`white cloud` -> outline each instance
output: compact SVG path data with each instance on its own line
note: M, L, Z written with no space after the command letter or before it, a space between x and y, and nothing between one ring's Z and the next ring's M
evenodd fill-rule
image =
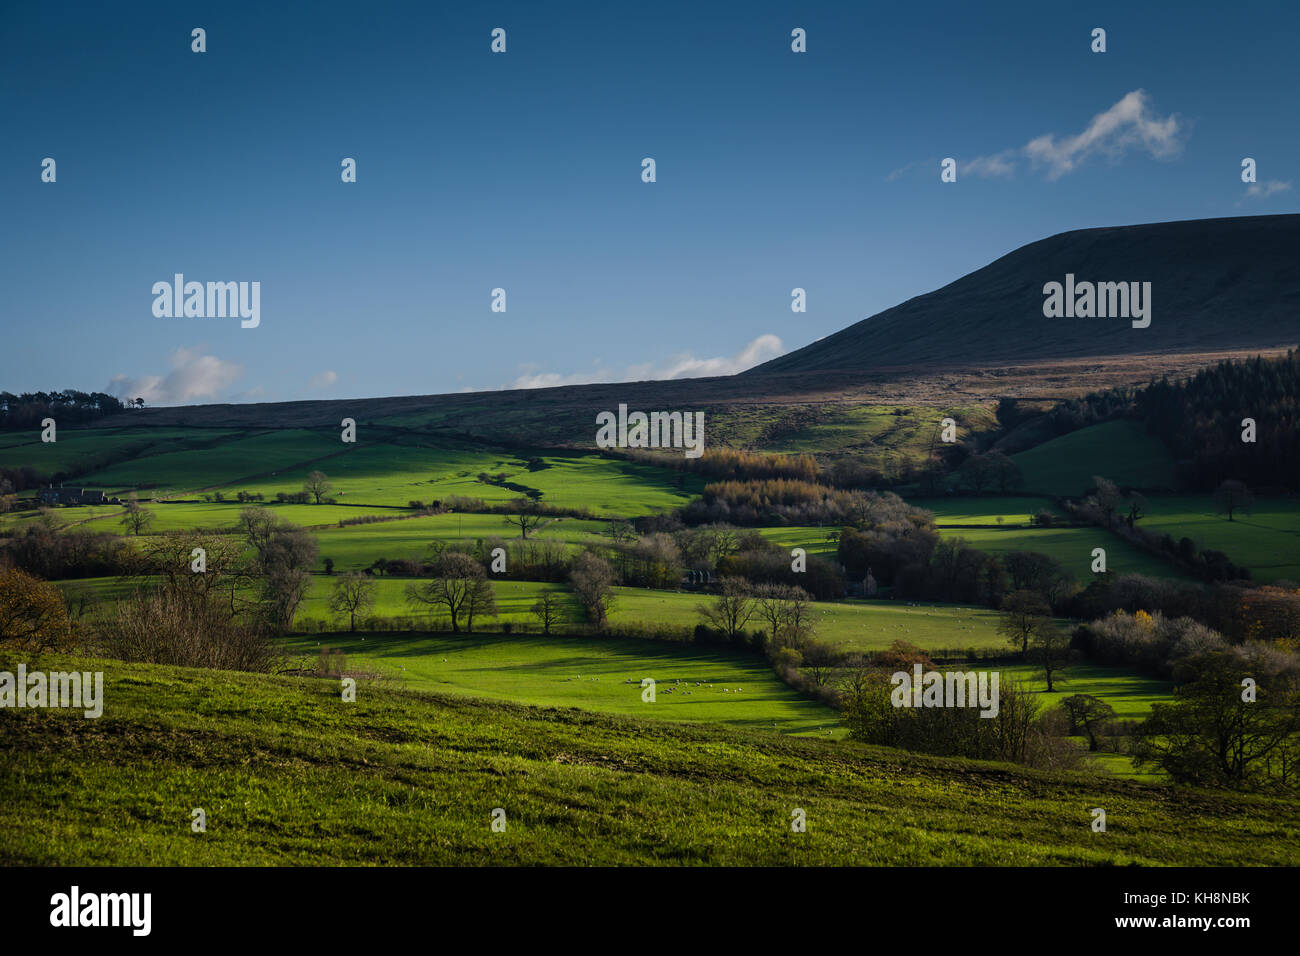
M336 372L332 370L325 370L311 378L308 386L314 390L323 390L331 387L338 382L338 376Z
M110 393L122 398L144 398L147 404L182 404L201 399L212 399L233 384L243 374L240 365L219 359L215 356L202 354L203 350L201 346L192 349L178 348L170 356L171 371L165 375L147 375L135 378L124 375L116 375L107 387Z
M656 380L736 374L784 352L784 346L778 335L764 334L753 340L732 357L697 358L689 353L683 353L662 364L645 363L628 366L620 372L600 366L593 371L567 374L537 371L537 365L520 366L522 373L507 388L520 389L627 381Z
M1024 152L1035 163L1048 165L1048 179L1055 179L1074 170L1076 166L1092 155L1101 154L1117 159L1131 148L1143 150L1154 158L1163 159L1176 155L1182 149L1180 134L1186 130L1175 114L1160 118L1152 109L1149 96L1140 89L1129 93L1108 109L1094 117L1082 133L1057 140L1051 133L1038 137L1026 145Z
M1082 132L1058 139L1054 134L1043 134L1031 140L1023 147L1006 149L994 154L957 161L958 176L973 176L988 178L1013 176L1017 169L1016 159L1026 159L1036 168L1046 167L1048 179L1055 180L1075 170L1088 159L1100 155L1116 161L1132 150L1142 151L1156 159L1167 159L1177 155L1183 148L1187 125L1176 113L1163 117L1155 113L1149 96L1142 88L1130 92L1104 111L1094 116ZM888 180L896 180L916 163L890 173ZM934 162L922 166L928 169L938 166Z
M1250 184L1245 195L1250 198L1267 198L1277 193L1285 192L1292 189L1292 182L1271 180L1263 183Z

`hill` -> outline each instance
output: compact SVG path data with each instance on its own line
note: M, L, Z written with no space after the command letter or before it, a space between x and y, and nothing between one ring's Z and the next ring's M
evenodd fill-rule
M105 715L94 721L69 712L24 709L0 711L0 864L260 865L418 864L690 864L989 865L1168 864L1273 865L1293 863L1300 834L1296 801L1187 790L1084 774L1036 772L997 764L941 759L851 744L419 693L361 684L356 703L342 703L337 682L46 657L43 667L104 670ZM1107 809L1107 833L1092 832L1090 808ZM207 832L191 833L192 809L206 811ZM807 814L807 833L790 831L795 807ZM506 811L506 832L491 831L493 809ZM0 654L0 668L15 669L18 660Z
M1300 215L1277 215L1160 223L1070 231L1024 246L933 292L912 299L745 373L759 377L776 373L869 369L920 364L996 366L1069 357L1206 352L1218 349L1268 348L1295 343L1300 332L1294 319L1300 306ZM1153 309L1150 327L1136 330L1124 319L1044 318L1044 283L1064 281L1068 272L1081 282L1151 282Z

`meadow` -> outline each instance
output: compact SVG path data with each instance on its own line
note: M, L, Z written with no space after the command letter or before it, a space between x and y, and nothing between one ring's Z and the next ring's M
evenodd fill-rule
M1177 487L1174 463L1162 442L1146 433L1142 426L1130 420L1118 420L1084 428L1050 440L1011 457L1024 475L1024 488L1027 493L1056 496L1081 497L1093 486L1093 477L1099 475L1121 485L1145 491L1171 491Z
M435 541L446 544L463 543L472 546L477 542L497 538L516 543L520 541L518 528L508 524L504 515L497 514L447 513L344 527L328 527L314 532L321 548L317 566L322 569L325 557L333 558L337 571L355 570L369 566L378 558L430 558L430 545ZM555 540L570 546L578 546L601 538L607 529L605 522L564 517L548 519L540 528L529 531L529 540Z
M1153 496L1148 499L1147 516L1140 520L1140 526L1147 530L1171 535L1176 539L1189 536L1200 547L1223 551L1235 562L1250 569L1255 580L1266 582L1282 579L1300 583L1300 500L1292 498L1263 498L1256 500L1246 513L1235 513L1233 522L1228 521L1226 514L1219 513L1212 496Z
M1062 520L1066 516L1051 499L1042 497L1006 496L973 496L969 497L908 497L906 503L933 513L936 525L941 527L958 526L974 526L1029 525L1034 516L1044 511Z
M104 671L106 710L98 721L59 711L10 709L0 714L0 863L12 865L578 864L737 865L1294 865L1300 838L1300 803L1294 800L1173 788L1130 780L939 758L757 730L526 706L361 682L355 703L342 703L337 680L263 676L49 656L46 667ZM1092 832L1089 807L1107 808L1105 837ZM191 834L191 807L207 812L207 833ZM790 832L795 807L807 814L807 833ZM506 812L506 832L489 827L494 807ZM0 655L0 669L17 667L13 655Z
M300 492L309 471L324 471L333 486L329 494L344 504L406 507L411 500L432 501L456 495L497 503L519 501L524 492L478 479L484 472L538 493L546 504L564 508L589 509L598 516L628 516L671 510L684 504L701 490L704 482L694 475L585 453L555 455L523 449L507 452L451 440L412 436L389 429L376 429L378 440L344 444L336 431L297 429L232 431L211 429L82 429L61 433L57 443L43 444L26 434L21 442L0 446L0 466L30 466L45 474L72 469L80 473L67 484L99 489L123 497L136 492L143 498L189 496L218 489L231 496L241 490L267 497ZM533 472L527 466L529 458L543 459L547 466Z
M29 467L44 475L73 471L84 473L103 467L114 461L131 457L155 457L183 446L195 447L222 442L238 433L222 429L157 428L139 429L69 429L56 430L56 440L48 443L40 441L40 431L6 435L7 441L0 445L0 466L12 468ZM102 487L86 479L77 479L75 483L93 487Z
M739 727L768 728L794 735L844 736L837 713L782 684L763 659L739 652L629 638L483 634L384 634L300 636L285 643L287 651L314 656L324 646L344 652L348 668L378 673L401 687L459 693L550 707L578 707L601 712L680 721L703 721ZM643 702L641 682L646 677L658 682L654 703Z
M1158 577L1183 578L1189 577L1175 565L1143 550L1104 529L1090 526L1070 526L1045 528L1011 527L1000 528L972 527L941 529L943 537L962 539L975 548L994 553L1015 551L1038 552L1054 557L1080 583L1086 585L1092 577L1093 548L1105 549L1107 570L1116 573L1136 573Z

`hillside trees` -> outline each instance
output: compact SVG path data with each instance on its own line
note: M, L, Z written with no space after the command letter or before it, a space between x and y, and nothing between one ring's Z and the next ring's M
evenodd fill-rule
M1204 655L1198 663L1196 679L1175 689L1173 703L1154 703L1151 717L1138 728L1133 754L1138 767L1158 767L1179 783L1246 790L1289 791L1300 789L1300 695L1295 680L1258 681L1254 701L1243 690L1243 679L1258 680L1251 667L1223 652Z

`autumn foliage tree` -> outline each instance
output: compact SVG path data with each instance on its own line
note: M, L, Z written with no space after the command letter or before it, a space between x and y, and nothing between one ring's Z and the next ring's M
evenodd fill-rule
M72 628L60 591L53 585L21 570L11 569L0 570L0 644L38 653L45 650L62 648L71 642Z

